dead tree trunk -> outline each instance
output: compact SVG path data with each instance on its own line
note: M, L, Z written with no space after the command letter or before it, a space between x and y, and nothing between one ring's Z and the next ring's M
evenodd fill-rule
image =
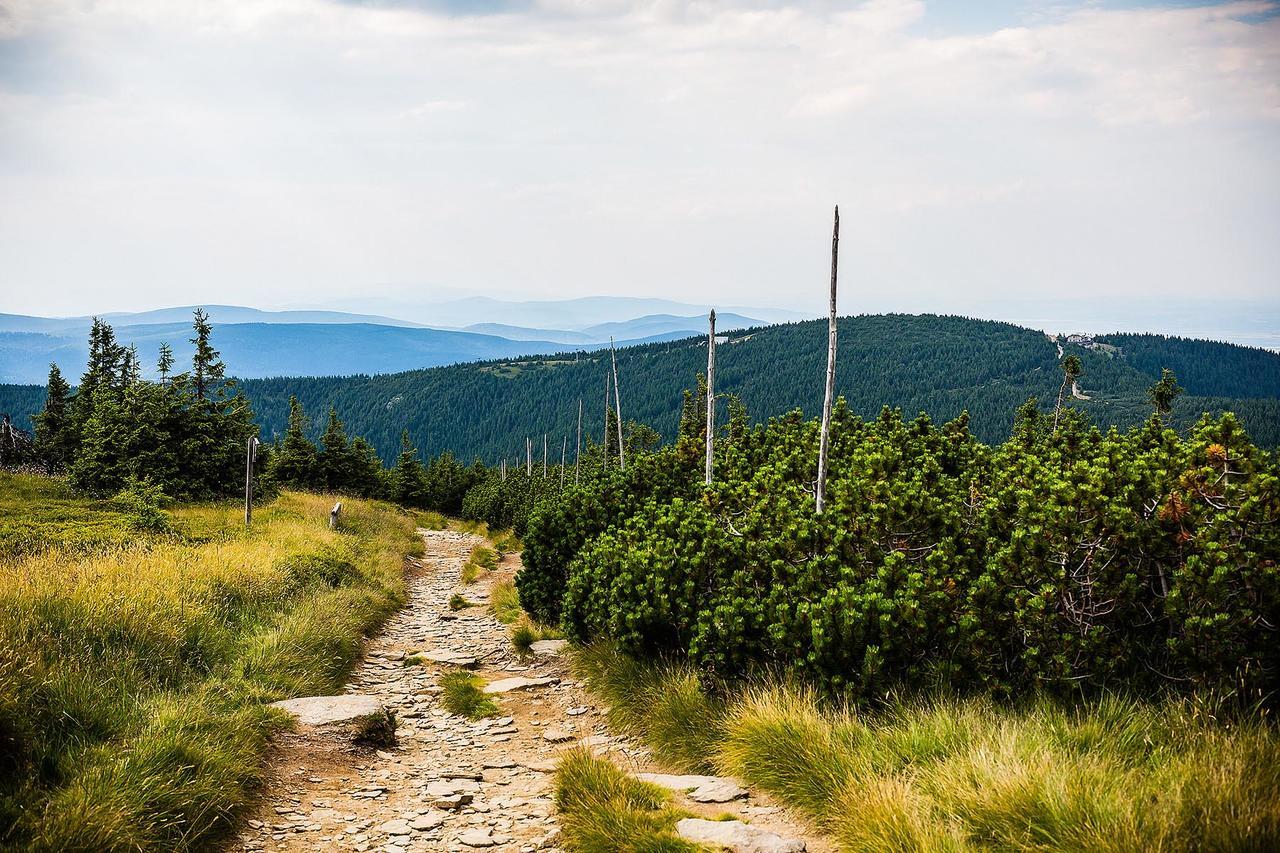
M532 478L532 448L531 437L527 437L526 442L526 471L527 477Z
M606 382L604 402L604 429L602 446L603 458L603 470L607 471L608 463L609 434L608 425L608 420L610 408L610 372L606 368Z
M837 340L837 279L839 224L838 205L835 209L832 243L832 253L830 287L828 358L821 426L816 495L816 513L821 514L824 510L830 435L830 426L834 389Z
M715 404L714 383L716 336L715 329L716 314L713 308L709 315L709 327L706 406L707 405L705 463L705 485L711 485L713 476L713 459Z
M614 390L617 427L619 467L620 471L625 472L625 457L623 435L623 427L621 415L619 386L617 368L616 353L611 336L611 350L613 377L613 390Z
M548 473L548 438L546 433L544 433L544 442L543 469L544 480L547 479Z
M560 484L562 491L566 480L565 479L567 450L567 435L563 437L562 448L562 454L560 466Z
M580 477L580 464L581 442L583 411L583 401L580 396L579 404L577 434L575 450L575 486L579 485Z

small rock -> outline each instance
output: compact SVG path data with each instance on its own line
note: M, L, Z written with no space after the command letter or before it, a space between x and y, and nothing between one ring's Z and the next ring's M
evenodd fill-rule
M411 834L411 830L408 822L402 819L395 819L386 822L378 826L377 830L385 834L398 836Z
M559 743L566 742L573 739L573 735L560 729L554 728L548 728L542 732L542 738L546 741L552 743Z

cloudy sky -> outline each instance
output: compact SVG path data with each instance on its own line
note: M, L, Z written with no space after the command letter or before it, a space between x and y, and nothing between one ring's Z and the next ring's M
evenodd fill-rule
M1280 10L1274 2L1188 3L775 0L409 0L360 3L326 0L0 0L0 311L65 315L211 301L281 307L380 297L426 300L466 292L543 297L626 294L811 308L823 301L832 203L842 205L842 308L984 311L983 306L1045 299L1268 298L1280 290Z

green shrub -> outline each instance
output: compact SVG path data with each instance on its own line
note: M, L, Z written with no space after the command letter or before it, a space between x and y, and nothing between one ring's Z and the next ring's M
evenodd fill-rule
M1154 420L1128 431L1100 433L1072 411L1048 418L1030 404L1018 411L1013 437L992 449L969 435L965 416L942 426L889 411L865 423L838 404L834 413L827 509L816 516L812 491L818 425L793 413L718 444L717 481L703 489L697 460L678 446L638 457L624 474L613 471L536 508L525 539L524 568L515 578L521 602L535 619L562 626L579 643L607 636L635 655L686 657L699 669L730 680L767 668L785 667L832 694L867 703L901 685L979 689L1006 696L1040 690L1097 695L1107 689L1212 689L1236 693L1246 703L1280 695L1280 470L1274 457L1252 444L1231 415L1204 419L1183 439Z

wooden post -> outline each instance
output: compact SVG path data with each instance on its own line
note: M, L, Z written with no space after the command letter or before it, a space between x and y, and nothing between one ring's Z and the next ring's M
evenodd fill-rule
M560 466L560 486L563 491L565 480L567 449L567 435L563 437L562 448L562 454Z
M332 529L337 529L339 521L339 516L342 509L342 502L338 501L330 511L329 528Z
M625 472L625 458L623 438L623 428L620 405L620 397L616 357L612 336L610 340L613 375L613 386L615 401L619 449L618 451L620 471Z
M834 217L830 287L828 359L821 426L817 482L816 487L816 514L822 514L824 507L828 457L831 413L833 402L837 340L837 275L839 228L839 213L836 205Z
M246 453L245 496L245 523L246 527L250 526L252 514L253 488L253 470L256 459L256 449L259 443L257 437L251 437L247 440Z
M607 472L608 462L609 434L608 427L608 419L610 407L610 372L606 368L606 382L604 402L605 406L604 413L604 430L602 446L603 454L603 469Z
M526 471L527 477L532 478L532 448L531 437L527 437L526 442Z
M706 381L707 385L706 407L707 405L706 432L705 486L711 485L713 476L713 453L715 410L714 380L716 339L715 326L716 316L713 308L709 316L708 361Z
M578 422L576 443L575 450L575 486L579 484L580 478L580 463L581 441L583 410L583 401L580 396L578 414Z

